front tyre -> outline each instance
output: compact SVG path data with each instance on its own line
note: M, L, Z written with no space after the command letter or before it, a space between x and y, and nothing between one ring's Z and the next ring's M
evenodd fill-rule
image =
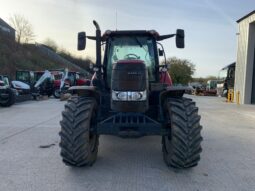
M81 97L73 97L68 100L67 104L65 105L65 109L62 113L62 121L60 122L61 130L59 134L61 139L60 144L61 151L60 153L65 164L71 166L78 166L76 167L91 165L96 161L98 150L99 139L98 135L92 133L92 129L96 127L96 114L97 106L96 102L93 98Z
M162 137L162 145L163 157L166 164L175 168L180 168L180 169L193 167L197 165L200 159L200 154L202 150L201 145L202 138L201 133L202 126L200 124L200 117L198 114L198 109L195 104L191 99L183 98L169 98L167 102L166 102L164 106L166 117L169 123L169 128L171 128L171 135Z
M15 92L10 88L8 88L6 89L4 94L9 95L5 98L2 98L0 101L0 106L5 107L9 107L15 103L16 97Z

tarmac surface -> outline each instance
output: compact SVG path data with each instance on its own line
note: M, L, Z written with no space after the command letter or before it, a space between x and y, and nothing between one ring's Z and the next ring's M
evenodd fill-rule
M92 167L78 168L71 168L66 166L61 162L59 145L59 137L61 113L64 107L64 102L53 99L42 101L29 101L17 104L9 108L0 108L0 191L81 191L180 191L255 191L255 105L240 105L225 103L222 98L210 97L193 97L200 109L201 121L203 128L202 133L204 140L202 144L203 150L200 163L197 167L187 170L177 170L166 166L163 162L161 148L161 137L145 137L137 139L127 139L111 136L101 136L100 141L98 159Z

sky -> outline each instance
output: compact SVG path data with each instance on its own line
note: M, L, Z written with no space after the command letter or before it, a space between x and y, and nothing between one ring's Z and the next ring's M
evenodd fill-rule
M146 30L155 29L161 34L174 34L177 28L185 29L185 49L176 49L174 39L168 39L163 42L167 57L176 57L189 60L196 65L196 71L193 77L217 76L220 69L236 60L237 42L237 37L238 29L236 21L237 20L255 9L255 0L249 0L159 0L161 1L152 0L86 0L0 0L0 17L8 23L10 17L15 14L23 15L32 25L36 36L35 41L40 43L49 38L54 40L60 48L63 48L78 56L95 58L95 45L94 41L87 41L86 51L80 52L76 51L77 43L77 33L81 31L86 31L87 35L94 35L95 31L92 21L96 20L99 24L103 32L108 29L113 30Z

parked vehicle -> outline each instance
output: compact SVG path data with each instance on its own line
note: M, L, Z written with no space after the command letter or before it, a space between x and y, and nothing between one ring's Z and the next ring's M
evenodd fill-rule
M204 91L204 95L207 96L216 96L217 94L217 86L218 80L208 80L207 83L206 90Z
M235 70L236 64L235 62L228 65L226 66L220 70L218 79L219 79L217 83L217 94L218 96L227 97L229 88L230 89L234 89L235 74Z
M85 79L83 75L82 74L78 72L70 71L66 68L62 73L62 75L61 80L55 81L55 87L54 94L53 94L55 98L60 98L61 96L61 94L65 94L70 87L75 86L79 86L90 85L90 81L89 79Z
M166 68L166 65L159 65L159 55L157 42L176 36L176 46L179 48L184 48L184 30L178 29L176 34L164 35L160 35L154 30L148 31L144 30L140 31L106 31L101 37L101 31L98 23L94 21L96 29L96 36L86 36L85 32L78 33L78 50L85 50L86 38L96 41L96 64L94 67L95 74L92 79L91 86L73 86L68 90L77 95L69 99L62 114L60 137L61 156L65 164L71 166L82 166L91 165L96 161L100 135L132 136L158 135L162 136L162 148L164 161L168 165L177 168L188 168L196 166L200 159L202 137L201 132L200 118L195 102L188 98L183 97L186 88L170 86L164 81L160 80L160 73L159 68ZM105 43L105 52L103 62L101 64L101 43Z
M55 85L55 78L54 74L56 74L56 72L54 73L47 70L43 71L17 71L16 74L16 79L29 85L33 96L35 98L40 95L46 95L50 97L52 95L53 95L56 88Z
M10 86L9 80L8 76L0 75L0 106L5 107L9 107L15 103L15 90L13 90Z

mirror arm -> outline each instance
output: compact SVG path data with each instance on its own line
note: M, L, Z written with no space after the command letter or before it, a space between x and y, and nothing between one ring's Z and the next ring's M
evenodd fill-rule
M158 42L156 43L159 44L161 47L163 51L164 58L165 64L166 66L166 56L164 48L162 44Z
M157 41L161 41L166 39L171 38L177 35L175 34L171 34L167 35L162 35L157 37Z
M94 36L87 36L88 39L92 40L96 40L96 37Z

